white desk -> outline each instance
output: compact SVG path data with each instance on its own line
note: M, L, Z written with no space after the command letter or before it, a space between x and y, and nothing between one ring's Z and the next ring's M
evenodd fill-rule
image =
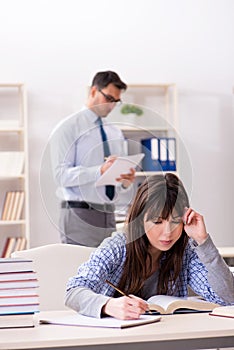
M227 258L234 258L234 247L218 247L219 252L222 257Z
M232 246L228 247L218 247L219 252L220 254L224 259L227 263L229 265L233 267L234 265L234 247L230 247ZM233 269L232 270L233 272Z
M192 314L163 316L160 322L126 329L118 329L96 328L49 325L39 325L34 328L14 329L0 329L0 349L54 349L103 350L181 350L234 347L234 319L210 316L201 312L200 314ZM51 311L49 312L41 312L41 317L45 318L57 314L69 313L71 311Z

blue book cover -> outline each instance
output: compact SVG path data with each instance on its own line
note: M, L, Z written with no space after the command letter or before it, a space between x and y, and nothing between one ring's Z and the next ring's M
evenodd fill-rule
M159 143L158 138L148 138L150 139L145 139L141 140L142 150L142 151L145 155L145 156L142 161L142 167L144 171L162 171L161 166L159 160Z

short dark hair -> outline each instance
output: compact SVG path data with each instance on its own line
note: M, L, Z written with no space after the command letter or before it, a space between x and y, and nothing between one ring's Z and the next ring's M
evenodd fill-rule
M121 80L117 73L116 73L112 71L105 71L101 72L98 72L94 77L92 82L92 86L96 86L97 88L102 89L109 85L110 84L112 84L117 88L121 90L125 90L127 89L127 85Z

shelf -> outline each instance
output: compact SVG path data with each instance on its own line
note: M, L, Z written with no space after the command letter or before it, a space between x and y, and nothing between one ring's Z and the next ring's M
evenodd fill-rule
M133 132L138 131L138 132L142 130L143 132L146 131L164 131L166 132L170 130L168 127L158 127L154 126L150 127L149 125L149 127L145 126L128 126L118 125L122 131L127 131L131 132L131 131Z
M0 113L1 117L0 122L0 196L1 200L0 215L0 224L1 230L0 239L1 255L9 237L22 237L26 243L25 248L30 247L29 220L29 188L28 165L28 145L27 122L27 97L25 87L23 83L11 83L7 82L5 83L0 83L0 96L1 100L0 109Z
M14 132L19 133L24 131L24 129L23 127L19 125L19 121L17 120L9 120L1 119L0 122L0 132Z
M175 83L160 83L158 84L128 84L128 88L140 88L138 89L147 88L164 88L166 89L170 87L175 86Z
M15 220L17 221L13 220L12 221L10 220L0 220L0 226L16 225L19 225L26 224L26 221L24 220Z
M22 87L25 85L22 83L0 83L0 88L6 88L15 87L17 88Z
M0 176L0 181L3 181L17 179L25 179L25 175L23 174L19 175L11 176Z

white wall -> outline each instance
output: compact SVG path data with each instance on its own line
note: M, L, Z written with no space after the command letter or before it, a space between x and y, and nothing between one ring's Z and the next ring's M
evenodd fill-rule
M179 103L180 135L184 141L190 156L193 169L193 190L191 200L193 207L205 214L207 228L218 246L234 245L233 218L233 189L234 167L232 152L234 148L233 101L232 89L234 85L234 48L233 44L234 24L234 0L150 0L142 1L121 0L117 1L97 0L45 0L0 0L0 82L25 82L28 92L29 123L30 177L31 238L31 245L35 246L59 241L58 233L46 213L41 200L39 183L40 161L50 133L59 120L79 109L84 101L86 86L97 71L109 69L116 70L127 83L147 83L174 82L178 85ZM182 169L182 178L186 179L186 169Z

